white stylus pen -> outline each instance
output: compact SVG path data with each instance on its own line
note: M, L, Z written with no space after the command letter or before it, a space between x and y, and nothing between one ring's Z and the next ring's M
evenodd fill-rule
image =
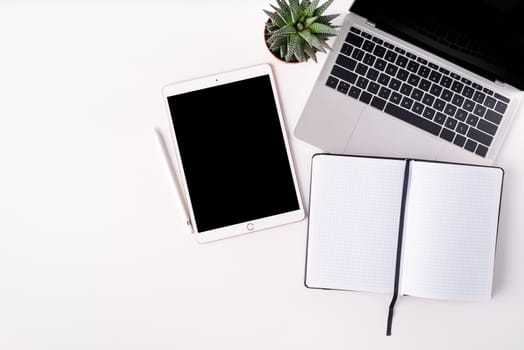
M162 151L163 157L173 182L179 202L179 206L180 208L186 224L189 228L190 232L193 233L193 229L188 210L187 211L186 203L182 194L181 186L175 171L174 166L169 155L164 139L160 131L156 128L154 129L158 143Z

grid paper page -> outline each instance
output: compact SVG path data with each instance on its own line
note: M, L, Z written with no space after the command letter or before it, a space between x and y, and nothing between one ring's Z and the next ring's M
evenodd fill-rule
M352 290L391 293L394 285L396 251L403 186L405 160L395 160L323 155L313 157L310 203L306 281L308 287Z
M406 210L401 287L401 293L423 297L442 299L475 300L489 299L491 295L495 248L503 173L501 169L448 164L444 164L412 161L410 169L410 179Z

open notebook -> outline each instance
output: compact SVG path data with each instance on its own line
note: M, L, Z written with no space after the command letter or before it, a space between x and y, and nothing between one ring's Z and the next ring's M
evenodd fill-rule
M485 300L491 297L495 250L503 176L502 168L402 159L370 158L364 157L320 154L313 157L305 283L308 288L338 289L388 293L409 295L429 298L463 300ZM391 317L388 323L388 334L391 326Z

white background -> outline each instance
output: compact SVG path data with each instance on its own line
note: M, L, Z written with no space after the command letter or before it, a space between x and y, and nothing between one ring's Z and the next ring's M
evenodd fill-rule
M404 297L397 304L392 337L384 337L389 296L366 293L308 290L303 285L307 221L200 246L186 231L178 211L173 188L154 137L153 126L167 127L160 87L173 82L268 62L274 69L290 136L325 58L317 64L283 64L270 55L263 42L266 0L234 1L26 1L4 0L0 6L0 349L7 349L332 349L524 349L524 210L523 116L517 118L496 164L507 170L497 252L493 300L487 303L446 302ZM307 203L311 155L319 150L290 137L301 188ZM346 12L352 1L336 0L329 12Z

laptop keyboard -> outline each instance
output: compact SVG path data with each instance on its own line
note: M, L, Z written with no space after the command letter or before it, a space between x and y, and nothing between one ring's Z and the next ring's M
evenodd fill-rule
M457 74L380 39L355 27L351 27L326 83L329 87L369 105L482 157L486 156L509 104L510 99Z

